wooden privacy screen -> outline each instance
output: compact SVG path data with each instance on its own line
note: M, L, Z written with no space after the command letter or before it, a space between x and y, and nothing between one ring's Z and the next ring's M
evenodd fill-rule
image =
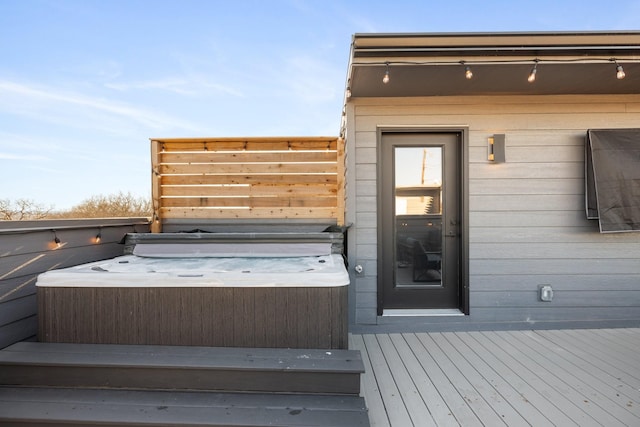
M161 232L164 219L319 219L342 225L344 221L344 140L335 137L291 138L243 138L151 139L152 171L152 185L154 216L152 232Z

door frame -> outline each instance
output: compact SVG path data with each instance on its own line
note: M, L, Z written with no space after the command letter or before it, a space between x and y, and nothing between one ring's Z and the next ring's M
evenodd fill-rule
M469 184L469 146L468 142L469 136L469 128L464 126L378 126L376 138L376 153L377 157L376 168L377 213L382 213L381 181L382 177L382 142L384 133L432 134L437 133L449 133L460 135L461 145L460 157L458 166L460 182L460 213L462 220L462 225L459 229L460 235L459 264L460 295L458 303L460 311L467 316L470 312L469 301ZM377 239L377 316L383 315L383 292L382 273L383 265L382 230L380 226L381 220L379 214L376 221Z

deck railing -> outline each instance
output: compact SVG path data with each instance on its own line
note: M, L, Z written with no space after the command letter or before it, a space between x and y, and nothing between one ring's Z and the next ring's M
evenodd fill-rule
M35 283L38 275L48 270L67 267L114 257L122 254L124 247L121 243L128 232L150 232L150 221L146 218L110 218L105 219L53 220L31 221L0 221L0 349L19 341L31 339L37 335L37 307Z

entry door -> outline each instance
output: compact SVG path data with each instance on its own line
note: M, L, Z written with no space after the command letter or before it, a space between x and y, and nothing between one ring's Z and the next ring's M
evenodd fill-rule
M386 309L447 309L460 308L461 301L460 258L461 236L461 176L460 161L462 136L458 133L383 133L380 152L379 198L379 279L378 310L380 315Z

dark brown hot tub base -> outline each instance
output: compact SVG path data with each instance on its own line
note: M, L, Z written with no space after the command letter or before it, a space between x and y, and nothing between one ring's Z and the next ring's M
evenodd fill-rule
M79 287L38 287L39 323L38 339L43 342L114 344L173 345L225 347L347 349L348 345L348 329L347 286L326 287L163 287L151 288L119 287L115 288Z

